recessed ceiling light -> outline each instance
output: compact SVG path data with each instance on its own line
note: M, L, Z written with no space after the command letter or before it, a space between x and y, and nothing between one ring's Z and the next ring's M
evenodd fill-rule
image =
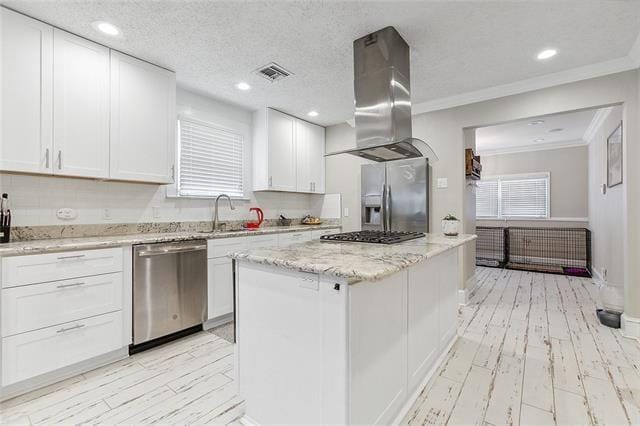
M244 82L240 82L235 85L235 87L238 89L244 91L251 89L251 87L248 83Z
M120 35L120 31L119 28L112 24L108 22L102 21L95 21L92 23L92 27L98 31L111 36L116 36Z
M544 123L544 120L535 120L530 122L527 124L531 126L539 125Z
M536 138L538 139L534 139L533 142L543 142L544 140L544 138Z
M307 115L311 117L316 117L320 114L317 111L313 110L307 113Z
M545 49L538 53L537 58L539 60L545 60L550 58L556 55L558 50L554 49Z
M550 129L549 132L551 133L560 132L564 130L563 128L553 128L555 129Z

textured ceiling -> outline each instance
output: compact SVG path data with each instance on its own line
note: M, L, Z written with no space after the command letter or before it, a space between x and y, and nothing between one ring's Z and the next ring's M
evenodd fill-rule
M584 135L595 116L597 110L587 110L540 117L533 117L528 119L476 129L476 149L479 154L515 150L526 148L539 149L543 147L549 148L568 144L587 143L582 140Z
M267 105L302 117L313 108L321 113L313 121L325 125L343 121L353 116L353 86L352 40L388 25L395 26L412 47L411 77L413 103L424 102L626 56L636 40L640 26L640 1L583 1L474 2L332 1L124 1L0 1L2 4L122 51L175 70L179 85L252 109ZM273 84L253 74L253 70L273 60L296 75ZM106 20L122 28L124 38L108 38L95 32L90 25L94 20ZM535 53L548 45L559 49L558 56L544 63L534 60ZM242 80L254 86L249 92L239 92L233 85Z

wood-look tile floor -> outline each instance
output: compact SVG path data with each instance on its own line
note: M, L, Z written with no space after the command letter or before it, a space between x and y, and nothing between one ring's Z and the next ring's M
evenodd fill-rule
M233 377L234 345L209 332L201 332L154 349L134 355L126 359L10 400L0 404L0 424L180 424L227 424L236 422L244 412L244 403L237 395L237 388Z
M459 338L404 420L407 424L471 424L498 425L512 424L533 425L558 424L584 425L595 424L640 424L640 345L636 340L624 338L620 332L600 325L595 314L599 291L591 280L555 275L488 268L477 268L478 287L470 303L459 310Z
M478 268L478 287L470 303L460 309L459 338L403 422L412 424L479 424L492 425L517 424L640 424L640 344L600 325L594 313L598 296L596 287L590 280L553 275L486 268ZM244 402L238 397L233 375L233 345L211 333L203 332L0 404L0 424L227 424L237 422L244 412Z

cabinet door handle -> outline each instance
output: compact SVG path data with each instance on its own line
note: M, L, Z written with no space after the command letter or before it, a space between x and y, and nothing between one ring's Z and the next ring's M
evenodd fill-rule
M57 288L62 289L67 288L80 286L86 284L83 282L76 282L78 283L62 284L57 286Z
M63 151L59 150L58 155L58 169L61 170L62 168L62 152Z
M172 182L175 182L175 165L172 165L171 168L171 178Z
M50 152L49 148L46 148L45 153L45 168L47 168L47 170L50 166Z
M272 176L269 176L268 182L268 186L271 187L272 185Z
M74 255L64 256L60 256L56 259L60 260L73 259L82 258L86 256L87 255L82 254L80 255Z
M69 331L74 330L85 327L85 325L83 324L77 324L73 326L65 328L64 327L56 331L58 333L63 333Z

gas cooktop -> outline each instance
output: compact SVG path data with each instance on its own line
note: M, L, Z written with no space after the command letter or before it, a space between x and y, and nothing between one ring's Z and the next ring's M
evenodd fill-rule
M324 235L320 237L322 241L347 242L377 243L378 244L393 244L423 237L426 234L418 232L390 231L361 231Z

